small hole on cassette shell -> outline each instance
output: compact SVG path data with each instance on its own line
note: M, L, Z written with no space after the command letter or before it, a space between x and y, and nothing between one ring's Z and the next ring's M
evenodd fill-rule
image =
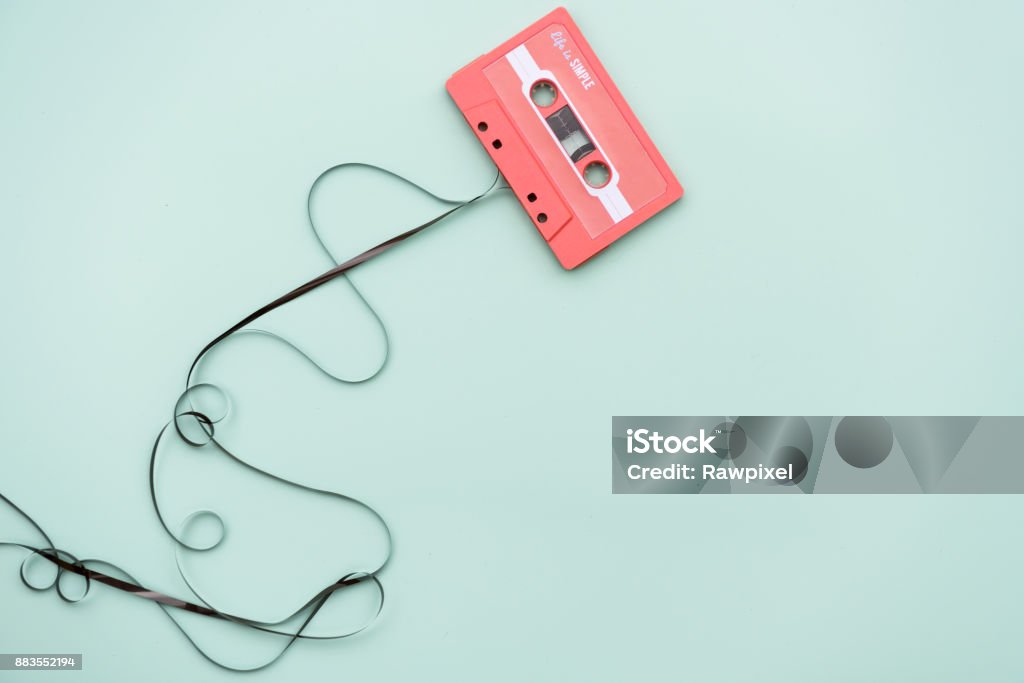
M492 145L495 149L499 149L502 147L502 143L500 139L496 139L492 141Z
M534 203L537 199L537 195L536 194L531 192L527 196L527 200L532 203L533 201Z
M477 124L477 129L481 132L485 132L488 128L488 124L482 121Z
M590 187L598 188L602 187L609 182L611 175L610 170L607 165L600 161L592 161L584 168L583 175L584 179Z
M558 99L558 92L554 85L550 81L542 80L534 84L530 91L530 95L533 102L539 107L549 107Z
M547 221L548 217L546 213L539 213L536 218L539 223L544 223Z

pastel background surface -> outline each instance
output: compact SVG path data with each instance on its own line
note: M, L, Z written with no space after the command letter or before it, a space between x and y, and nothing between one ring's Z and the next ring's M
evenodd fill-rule
M449 680L619 680L636 676L710 681L1021 680L1019 497L612 497L608 464L610 417L616 414L1019 414L1023 411L1022 226L1024 6L1017 2L735 2L575 3L568 7L688 191L683 201L578 272L562 272L511 197L494 197L361 270L354 277L389 325L394 357L379 380L358 388L332 384L278 346L252 337L230 342L204 368L204 376L229 388L236 410L224 433L245 457L287 476L357 495L382 510L397 538L385 612L369 632L344 643L300 645L258 679ZM193 354L231 321L329 265L305 226L305 192L318 171L341 160L365 160L391 167L444 195L470 197L489 184L493 169L442 88L447 75L551 9L547 3L175 3L7 3L0 6L0 302L3 312L0 489L34 514L60 545L80 555L110 559L160 589L182 593L169 542L155 522L145 485L150 442L170 412ZM375 544L362 519L253 482L222 463L184 452L169 464L164 489L175 519L202 506L224 513L233 544L188 566L222 605L269 619ZM0 553L0 651L85 653L82 673L4 673L3 679L110 681L227 679L198 656L153 605L101 588L74 607L20 586L14 553ZM378 177L332 179L316 202L317 216L337 256L352 254L437 209ZM266 321L341 372L360 374L378 362L380 336L348 290L337 285ZM196 623L198 639L242 663L259 661L274 644ZM11 516L0 512L0 536L36 540Z

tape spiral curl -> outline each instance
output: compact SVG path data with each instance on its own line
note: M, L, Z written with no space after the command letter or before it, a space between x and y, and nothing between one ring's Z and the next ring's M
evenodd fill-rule
M216 426L229 415L231 406L227 393L214 384L193 381L202 360L220 343L234 334L261 334L286 345L330 379L347 384L362 384L381 374L390 356L390 340L383 319L347 275L348 271L385 252L463 208L498 190L508 189L507 185L499 185L500 173L485 191L468 200L453 200L441 196L388 169L368 163L346 162L327 168L311 183L306 202L307 220L316 241L335 266L253 312L203 346L188 369L184 390L176 402L172 417L158 433L150 453L149 488L153 508L162 527L175 544L175 560L180 577L195 598L185 601L145 587L123 568L101 559L82 559L56 546L37 522L0 492L0 499L31 524L46 543L40 547L13 541L0 541L0 547L13 547L29 551L18 570L23 585L34 591L54 590L63 602L74 603L88 596L94 581L156 602L201 656L222 669L244 672L261 670L277 662L298 639L331 640L350 637L366 629L379 615L384 605L384 590L378 575L391 559L393 540L387 522L374 508L352 496L295 482L245 461L216 438ZM157 493L157 466L162 443L172 433L193 449L209 449L254 473L282 485L331 500L357 506L370 513L380 525L386 538L386 553L373 569L347 573L316 593L282 620L267 621L248 618L219 609L189 580L182 561L184 552L211 552L223 542L227 528L219 514L211 510L197 510L184 517L176 534L162 512ZM342 263L328 249L313 219L312 202L317 189L326 177L343 168L363 169L386 174L451 207L441 214ZM291 340L275 333L246 326L272 311L333 280L342 277L373 317L382 335L384 350L379 364L364 376L349 378L331 373ZM286 641L278 652L266 662L249 667L235 667L220 661L204 650L173 615L172 608L232 622L244 627L283 637ZM368 621L352 631L315 636L304 631L335 592L361 585L372 587L376 594L376 608ZM214 520L218 528L214 539L205 545L186 541L188 527L202 519ZM30 579L32 565L43 558L54 567L48 583L40 584ZM199 394L216 397L223 407L218 412L196 406ZM82 582L80 592L70 592L67 584L77 576ZM299 618L301 624L292 631L279 626Z

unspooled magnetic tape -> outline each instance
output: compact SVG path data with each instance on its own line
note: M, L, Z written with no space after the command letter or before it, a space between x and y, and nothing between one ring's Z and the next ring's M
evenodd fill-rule
M56 544L38 522L6 496L0 493L0 508L9 508L27 524L34 541L0 539L0 547L26 552L19 573L24 586L35 591L53 590L64 602L78 602L97 583L153 602L162 609L196 650L211 663L231 671L256 671L273 665L299 640L342 640L363 631L381 614L385 594L380 576L392 555L392 534L382 514L353 496L296 481L254 465L226 443L220 426L228 411L213 413L197 397L212 394L228 405L228 392L199 378L201 361L227 338L251 331L289 346L330 379L358 385L375 378L387 362L389 342L382 318L350 279L348 284L380 325L385 348L379 366L366 376L351 379L333 374L288 339L250 325L275 310L339 278L348 280L349 272L492 194L511 189L564 268L574 268L681 197L683 189L566 11L559 8L497 48L455 73L446 84L449 92L500 171L485 190L466 200L444 198L392 171L367 162L336 163L314 179L306 198L307 221L316 239L334 266L247 314L203 346L190 365L172 416L158 431L149 454L149 495L157 520L172 541L179 575L193 594L182 598L151 588L114 563L101 559L82 559ZM159 462L173 453L165 443L176 440L285 487L337 504L356 506L377 520L386 548L383 557L361 560L359 571L339 570L335 577L282 620L268 621L219 608L193 588L182 565L184 556L215 550L221 541L208 545L189 544L185 531L193 520L214 519L225 533L224 519L210 508L193 512L177 524L161 503ZM443 212L346 260L336 258L320 235L312 210L314 194L326 176L358 170L393 176L445 205ZM241 664L223 661L194 639L175 614L189 612L279 637L280 646L257 663ZM307 628L334 594L361 588L371 596L369 609L354 629L309 633ZM32 582L32 567L38 560L52 569L48 583ZM67 578L75 576L83 587L80 594L67 593Z

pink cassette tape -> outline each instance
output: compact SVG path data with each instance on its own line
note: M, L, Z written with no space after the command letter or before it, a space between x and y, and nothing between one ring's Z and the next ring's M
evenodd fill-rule
M492 51L459 70L447 81L447 90L561 264L568 269L574 268L682 196L681 186L565 9L560 7Z

